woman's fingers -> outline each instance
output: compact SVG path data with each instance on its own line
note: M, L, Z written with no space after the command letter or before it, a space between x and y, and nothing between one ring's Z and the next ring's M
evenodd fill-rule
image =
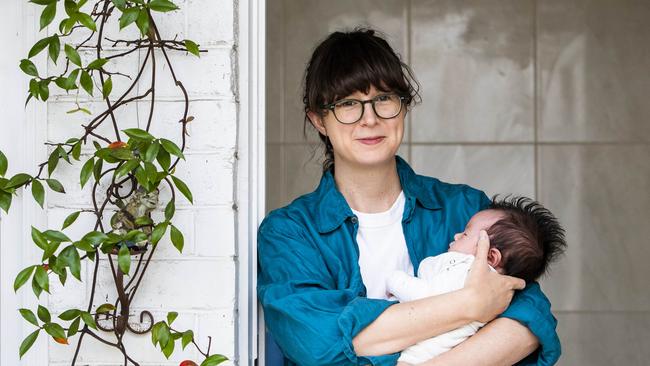
M526 282L522 279L515 277L503 275L503 277L508 279L512 289L515 290L521 290L525 288L526 284Z

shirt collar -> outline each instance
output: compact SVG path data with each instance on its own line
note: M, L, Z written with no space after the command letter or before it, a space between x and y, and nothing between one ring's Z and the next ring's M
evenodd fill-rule
M343 223L345 219L354 215L346 200L337 188L332 173L328 170L323 175L319 185L315 193L319 197L317 206L316 219L317 230L321 233L327 233L337 228ZM424 177L417 175L402 157L396 156L396 162L397 170L401 185L407 202L415 200L428 209L439 209L441 206L431 187L426 187L423 181ZM410 214L412 212L405 212L405 216Z

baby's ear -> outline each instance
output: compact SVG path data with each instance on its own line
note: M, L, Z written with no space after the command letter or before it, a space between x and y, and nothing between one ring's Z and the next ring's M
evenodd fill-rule
M497 248L491 247L488 252L488 256L487 258L488 264L492 267L496 269L500 266L502 257L501 253Z

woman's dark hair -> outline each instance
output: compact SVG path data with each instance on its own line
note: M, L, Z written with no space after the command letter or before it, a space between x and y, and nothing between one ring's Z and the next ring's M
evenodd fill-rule
M498 248L502 255L500 265L504 270L505 274L521 278L529 282L536 280L548 271L550 263L557 259L566 250L565 232L554 215L550 211L534 200L524 197L507 197L500 199L495 195L489 209L499 210L504 216L487 230L491 247Z
M322 106L358 91L367 93L372 86L383 92L394 92L406 98L404 102L408 109L413 101L419 101L419 85L415 79L411 70L399 57L384 38L378 35L379 33L371 29L363 28L357 28L349 32L335 32L330 35L316 47L305 71L303 100L305 116L304 120L303 133L306 133L306 126L310 123L307 113L311 111L324 116L326 111ZM333 146L326 135L318 134L325 147L325 160L323 164L323 172L332 169L334 165Z

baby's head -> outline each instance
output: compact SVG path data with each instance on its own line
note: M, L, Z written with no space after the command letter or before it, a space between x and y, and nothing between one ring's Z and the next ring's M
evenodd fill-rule
M464 232L456 234L448 250L475 255L478 237L481 230L486 230L490 239L490 249L488 255L488 263L500 273L522 278L528 282L536 280L548 270L549 264L564 252L566 245L563 229L551 212L537 202L525 197L508 197L501 199L494 197L492 203L488 209L479 212L473 216L467 224Z

